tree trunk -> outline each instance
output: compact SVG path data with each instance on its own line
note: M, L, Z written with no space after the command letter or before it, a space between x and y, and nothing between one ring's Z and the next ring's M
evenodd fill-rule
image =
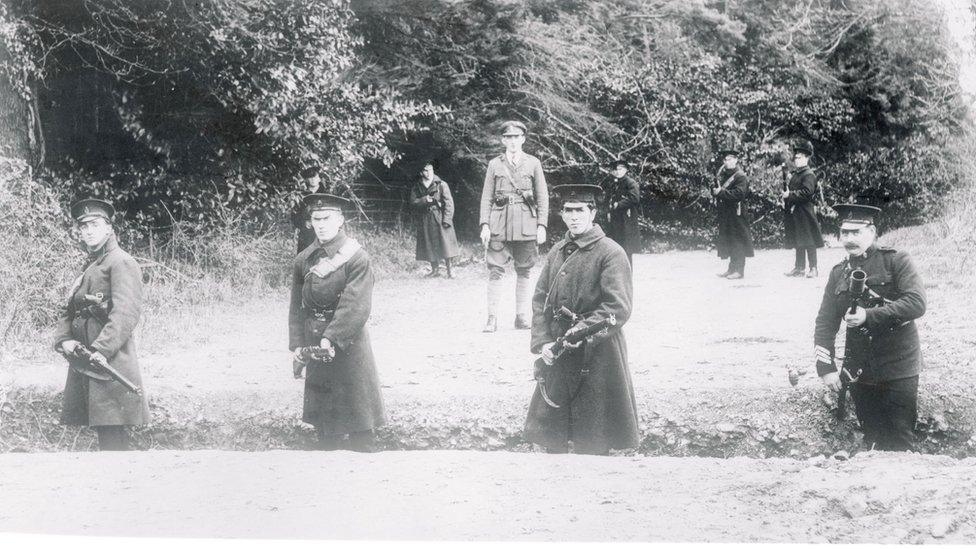
M20 163L31 163L31 117L30 106L27 100L18 93L13 84L5 75L0 74L0 162L7 164L11 162ZM0 41L0 64L6 64L10 62L11 57L5 45Z

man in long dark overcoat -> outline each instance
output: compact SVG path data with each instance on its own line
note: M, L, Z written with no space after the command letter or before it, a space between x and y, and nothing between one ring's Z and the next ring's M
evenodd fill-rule
M920 342L915 320L926 312L926 299L923 282L908 254L876 243L875 217L881 209L865 205L843 204L834 207L841 219L840 238L849 256L831 270L817 317L814 340L817 372L826 385L837 392L841 387L841 375L852 382L850 388L857 416L864 434L863 444L867 449L905 451L914 449L918 383L922 362ZM850 278L855 270L864 271L866 291L858 300L856 310L851 313ZM843 373L838 372L835 354L835 338L842 321L847 327Z
M459 247L453 224L454 209L454 201L448 185L436 175L434 161L430 160L424 164L419 181L411 188L410 201L417 213L416 222L416 260L431 262L431 271L428 276L435 277L439 275L439 263L444 260L447 278L453 278L451 259L459 255Z
M746 257L753 257L754 253L747 202L750 195L750 186L748 177L738 165L739 152L734 149L719 151L723 158L723 167L718 171L717 186L711 190L716 199L718 232L716 244L717 252L721 259L729 259L728 269L717 276L732 279L743 279Z
M142 387L134 333L142 312L143 287L141 271L134 258L119 247L112 225L115 209L109 202L87 198L72 205L71 213L76 222L80 236L89 255L85 270L76 280L55 331L54 346L68 357L74 355L77 346L84 345L136 385ZM150 416L146 395L129 392L120 382L109 380L95 379L73 367L68 372L63 398L62 423L68 425L87 425L96 429L100 450L129 450L129 437L126 426L147 424Z
M369 256L359 243L344 233L342 208L348 206L348 200L327 194L312 194L303 198L317 241L295 257L289 314L289 349L295 352L295 377L301 376L302 348L310 347L333 356L331 362L308 360L302 421L314 426L322 449L337 449L343 442L345 435L349 435L348 449L368 451L373 444L373 429L386 423L386 416L366 322L370 314L374 279Z
M615 160L610 166L612 177L607 180L604 186L606 223L605 228L606 236L618 243L624 250L631 265L633 254L639 252L641 248L639 220L640 202L640 190L637 181L628 174L629 164L624 160Z
M485 256L488 272L487 305L488 316L483 332L497 331L497 312L501 294L502 276L510 264L516 272L516 316L514 324L516 329L529 329L530 325L527 317L531 291L530 272L536 261L537 246L545 242L549 211L548 189L540 159L521 150L526 138L526 126L518 121L506 121L501 124L501 139L506 151L490 160L484 179L479 213L480 237L486 249Z
M568 452L570 440L576 453L605 454L612 448L630 448L638 445L638 428L635 396L628 366L626 344L622 327L631 316L633 291L630 265L622 248L606 236L594 220L596 216L595 204L600 187L592 185L566 185L555 188L563 199L561 216L568 229L567 234L548 253L534 292L530 350L540 354L550 369L546 385L557 408L547 403L538 386L530 403L524 434L526 440L546 447L550 453ZM616 325L604 333L594 336L554 357L552 351L554 342L569 331L579 330L611 316L615 317ZM564 307L577 316L572 319L558 312Z
M792 277L805 276L811 278L818 276L817 249L824 246L820 225L817 217L815 205L817 189L817 175L809 166L810 159L814 153L813 146L808 140L797 140L793 146L795 169L788 183L788 189L781 194L784 204L785 237L786 247L795 249L795 264L793 269L785 274ZM805 269L809 263L809 270Z

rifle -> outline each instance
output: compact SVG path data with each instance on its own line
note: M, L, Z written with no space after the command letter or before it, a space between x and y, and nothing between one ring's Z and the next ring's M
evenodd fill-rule
M118 382L130 392L140 396L144 393L142 389L136 385L123 374L110 365L105 357L94 352L84 345L79 343L71 354L63 353L69 362L69 366L77 372L90 378L102 381L114 380ZM82 360L85 364L79 364Z
M610 317L599 321L582 329L568 332L558 338L550 349L554 357L552 365L547 365L542 357L536 359L533 366L535 379L540 392L540 395L547 405L553 408L560 408L561 406L553 401L546 389L546 376L552 372L553 367L564 351L567 344L573 345L601 332L604 332L616 325L616 318L611 314ZM578 321L580 317L563 307L557 313L574 321ZM582 378L576 391L577 395L582 386ZM585 368L581 373L583 377L589 372ZM568 401L569 403L577 396L573 394Z
M299 348L299 353L293 360L293 372L295 379L300 379L302 370L311 363L315 363L324 364L332 362L335 356L335 349L331 348L327 350L317 346L308 346Z
M856 382L862 372L861 367L852 375L848 367L856 357L855 343L859 343L861 333L860 328L846 328L845 354L840 372L841 388L838 394L837 418L842 421L846 418L846 402L851 383ZM849 291L849 313L853 315L857 310L859 300L864 296L866 287L865 283L867 275L865 271L857 269L850 272ZM858 345L858 350L862 347Z

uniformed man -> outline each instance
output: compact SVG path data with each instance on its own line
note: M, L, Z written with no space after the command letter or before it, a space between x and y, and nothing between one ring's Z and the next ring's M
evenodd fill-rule
M629 165L625 160L619 159L610 164L611 173L612 177L605 182L604 193L606 197L605 204L606 235L622 246L632 266L632 255L641 249L639 221L640 199L640 190L637 181L628 175Z
M461 254L454 228L454 201L448 184L435 174L435 160L431 159L425 162L418 182L410 188L410 202L416 212L416 242L415 257L417 261L430 261L431 270L427 277L439 277L439 265L442 260L445 264L447 278L453 278L451 260Z
M291 214L291 221L295 231L297 249L297 253L301 252L315 241L315 234L308 221L308 214L303 203L300 199L292 209ZM302 187L303 194L309 194L325 192L321 185L321 179L318 168L313 167L304 169L301 173L302 179Z
M716 246L718 254L721 259L729 258L728 270L717 275L728 279L740 279L744 277L744 269L746 258L754 255L748 208L746 202L750 194L750 182L743 170L738 165L739 152L733 148L728 148L719 152L723 159L723 165L717 175L716 187L711 190L712 194L716 199L717 207L718 234Z
M501 124L501 139L506 151L490 161L485 176L480 208L481 240L486 249L486 262L489 272L487 299L488 318L483 332L497 331L497 310L500 299L502 274L510 263L516 271L516 329L529 329L528 312L531 288L529 280L530 271L536 261L537 245L545 242L548 217L548 190L540 159L522 151L526 133L526 125L517 121L508 121Z
M532 303L533 311L530 350L540 354L550 370L546 373L548 397L538 387L532 398L524 431L526 440L544 446L551 453L567 453L570 440L576 453L605 454L612 448L632 448L638 444L636 402L627 360L626 342L621 328L631 316L633 291L630 265L620 245L606 237L599 225L595 225L597 196L601 188L593 185L564 185L553 188L563 201L561 216L568 229L567 234L548 253L536 286ZM555 357L552 350L555 340L569 332L578 331L612 316L617 324L606 332L591 337Z
M833 268L830 273L816 322L815 338L817 371L824 383L835 391L841 388L841 374L854 380L850 388L858 419L864 433L864 443L867 448L902 451L914 449L918 377L922 364L918 333L914 320L925 314L926 302L922 280L907 253L876 245L877 232L874 219L881 209L863 205L843 204L834 207L841 221L840 238L849 256ZM860 299L855 312L851 314L849 292L851 272L859 269L866 274L866 295ZM842 321L846 324L848 336L845 346L846 361L840 374L835 365L834 349L835 335Z
M815 202L817 187L817 176L808 164L814 153L813 145L809 141L801 139L794 142L793 148L795 169L789 181L787 190L783 191L785 232L786 247L795 249L795 266L785 276L814 278L818 276L817 249L824 246L820 225L816 215Z
M73 362L66 381L61 423L68 425L88 425L96 430L100 450L126 450L130 448L129 434L126 426L147 424L150 416L146 396L129 391L119 382L92 374L75 356L79 346L85 346L98 361L103 360L136 385L142 385L136 350L134 332L141 316L143 291L141 269L133 258L119 247L112 225L115 209L109 202L88 198L71 205L71 213L88 256L86 267L69 292L68 302L59 320L53 345Z
M318 192L303 198L317 240L297 256L294 262L289 318L289 349L295 352L295 377L300 377L303 365L306 371L303 421L315 427L321 449L331 450L339 448L348 434L348 450L369 451L373 441L373 429L385 423L386 417L366 323L370 313L374 279L369 256L359 243L345 235L343 210L349 203L346 199ZM309 360L302 352L305 347L332 357L331 361Z

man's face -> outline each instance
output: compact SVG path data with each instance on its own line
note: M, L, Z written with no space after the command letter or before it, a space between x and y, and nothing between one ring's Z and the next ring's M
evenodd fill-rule
M335 238L344 222L344 217L339 210L316 210L310 213L310 224L317 238L321 242L326 242Z
M840 227L840 239L846 250L850 255L855 256L863 254L870 246L874 242L876 235L876 228L872 225L845 223Z
M513 153L521 151L523 145L525 140L525 135L517 130L508 129L501 137L502 143L505 146L506 152Z
M624 177L627 173L627 168L623 165L618 165L613 168L612 174L616 178L620 178Z
M561 216L564 223L572 235L579 235L584 233L591 229L596 215L596 211L592 206L587 203L579 202L567 202L562 205Z
M793 159L794 157L794 163L796 167L803 167L807 166L809 160L809 156L802 152L794 152Z
M723 163L725 168L732 169L736 168L738 159L737 160L737 156L728 154L724 156Z
M91 250L99 248L108 238L112 231L112 227L105 218L96 216L85 219L77 224L79 235L84 244Z
M306 187L309 192L315 192L319 187L321 182L321 178L317 173L311 177L306 178L305 181Z
M431 180L434 175L434 170L432 165L428 164L423 167L421 174L425 180Z

